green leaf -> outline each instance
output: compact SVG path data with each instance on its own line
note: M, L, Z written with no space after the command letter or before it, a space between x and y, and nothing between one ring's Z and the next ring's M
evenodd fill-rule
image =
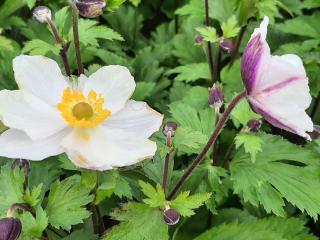
M12 41L9 39L3 36L0 36L0 52L4 50L4 49L7 50L11 51L13 50Z
M262 150L262 148L263 140L257 135L245 133L240 133L235 137L235 141L236 147L237 149L241 147L243 144L246 153L249 153L253 162L255 162L257 153L261 152Z
M209 63L192 63L194 64L189 64L182 66L177 67L172 69L167 72L168 75L174 74L178 74L174 79L174 80L179 81L183 81L190 82L195 81L201 79L210 79L210 70L208 64Z
M231 172L231 176L233 180L235 193L242 195L245 202L249 202L255 206L263 205L267 212L272 212L277 215L281 216L285 215L283 207L284 203L283 199L285 199L302 211L306 211L309 215L315 219L320 212L320 208L319 204L320 198L320 192L313 190L320 188L320 180L318 172L319 168L317 164L318 155L312 151L295 145L288 142L279 137L268 135L261 135L263 142L262 151L257 154L255 163L253 163L249 154L240 149L236 154L230 165Z
M155 189L151 184L141 181L139 181L139 185L140 185L142 192L149 198L143 199L143 202L150 206L151 207L164 207L166 203L166 199L165 194L160 184L157 184Z
M137 82L136 88L134 94L132 98L138 101L142 101L143 100L150 96L152 92L156 85L156 83L154 82Z
M206 144L207 140L207 137L202 133L198 131L194 131L194 130L188 127L178 127L174 140L174 145L176 145L179 150L182 150L188 153L198 152L202 146Z
M120 34L109 28L104 25L105 26L97 26L97 22L92 20L88 20L80 19L79 22L79 33L80 41L84 46L90 45L98 47L99 46L98 41L98 39L113 40L117 40L122 41L123 39ZM69 38L73 40L73 34L71 30L70 29Z
M218 37L216 31L217 30L213 27L200 27L195 29L200 33L204 40L209 42L214 43L218 41Z
M189 191L184 191L186 192L181 192L170 204L171 207L179 212L181 216L187 217L191 216L195 214L194 209L198 208L202 205L211 197L211 193L198 193L190 196L189 197L190 193Z
M246 126L247 122L253 119L260 119L261 117L261 116L255 113L251 108L247 100L246 99L242 99L233 110L231 114L233 122L236 127L239 127L240 123L242 126Z
M43 183L40 183L39 185L33 188L31 192L30 192L29 188L27 188L24 194L23 198L25 202L29 204L29 205L33 207L37 205L40 201L41 200L41 196L43 185Z
M233 8L232 1L228 0L215 0L210 2L209 14L211 18L216 19L221 23L226 21L234 14L233 12Z
M31 55L45 55L50 52L56 55L59 55L61 49L61 45L59 44L52 45L42 40L38 39L33 39L25 44L24 48L22 49L22 53L28 53Z
M125 2L127 1L125 0L108 0L107 7L112 10L116 10L118 8Z
M46 209L49 219L49 223L51 223L54 227L58 228L60 227L67 230L70 230L72 225L78 224L83 222L83 220L90 216L89 212L83 207L93 200L93 196L89 195L91 189L84 188L80 182L80 178L76 176L72 176L60 182L59 180L52 184L48 198L48 203Z
M21 214L20 219L22 223L22 227L23 231L22 234L25 236L30 237L30 239L39 238L41 238L42 234L43 231L47 228L48 224L48 218L45 211L40 207L39 206L36 210L36 215L35 219L31 213L26 211Z
M130 199L132 198L132 190L129 184L125 178L116 170L112 170L105 172L99 176L99 181L102 183L98 186L97 190L95 203L98 204L105 199L113 194L121 198L126 197Z
M204 2L197 0L189 0L191 1L187 4L186 4L180 8L175 11L175 13L182 16L189 15L193 16L194 17L200 18L202 19L205 13L204 8Z
M11 205L15 203L19 203L23 202L23 191L24 193L23 187L25 179L24 171L22 169L16 168L13 171L11 168L11 162L8 162L7 164L1 167L0 180L0 215L4 217L8 209Z
M114 219L122 222L121 224L112 228L106 235L103 239L106 240L140 240L144 239L161 240L169 240L168 230L168 226L163 221L162 211L156 208L152 208L147 205L140 203L128 203L124 205L123 204L122 209L117 210L111 214Z
M223 32L223 36L225 39L232 38L237 36L240 30L240 26L239 28L238 23L235 15L234 15L227 20L227 21L222 23L221 27Z
M271 218L249 221L242 223L238 223L236 222L228 224L222 224L213 228L202 234L193 240L207 240L211 239L220 240L283 240L316 240L317 238L311 234L308 233L308 229L304 228L305 222L297 218L289 218L287 219L283 218L271 217Z

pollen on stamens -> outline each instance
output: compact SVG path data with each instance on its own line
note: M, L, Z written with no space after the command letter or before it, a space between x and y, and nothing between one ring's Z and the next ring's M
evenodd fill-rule
M57 108L61 113L64 119L68 122L70 126L87 128L94 127L102 123L107 117L111 115L110 111L104 108L103 103L104 105L105 99L100 95L99 95L94 91L90 91L87 98L82 91L76 91L68 87L64 91L61 101L57 106Z

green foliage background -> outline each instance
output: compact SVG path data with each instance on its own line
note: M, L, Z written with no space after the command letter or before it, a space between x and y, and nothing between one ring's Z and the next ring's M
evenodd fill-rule
M164 159L170 150L165 146L165 138L160 131L153 136L158 145L158 151L154 158L131 167L103 172L96 172L75 168L64 154L44 161L31 163L31 171L27 182L23 170L11 170L11 160L2 159L0 177L0 214L2 218L12 203L26 203L33 207L35 215L25 212L15 214L23 223L22 239L52 239L87 240L100 238L108 240L192 240L216 239L221 240L316 240L320 234L318 218L320 211L320 140L306 143L301 139L264 123L261 132L253 134L245 131L245 126L251 118L262 118L251 110L249 105L244 99L232 113L232 119L221 134L214 154L216 166L212 165L212 151L190 178L180 194L171 202L165 201L165 195L161 187ZM234 95L243 89L240 73L240 56L252 31L266 14L272 22L267 37L273 54L295 53L302 57L307 70L314 102L309 111L315 123L320 121L320 111L316 104L320 89L320 0L209 0L210 28L204 25L204 0L108 0L104 14L96 19L80 19L79 26L81 48L86 74L91 74L102 65L119 64L128 67L138 83L133 99L145 101L154 108L165 114L165 121L175 121L179 126L174 139L174 162L170 167L170 189L187 166L207 141L214 129L215 117L214 110L208 106L208 92L212 85L205 50L206 41L212 43L213 55L220 58L218 85L222 87L228 104ZM66 43L73 40L70 11L65 0L1 0L0 5L0 89L16 89L12 68L12 59L19 54L44 55L56 60L62 66L59 54L61 46L56 43L47 26L32 20L32 9L38 5L48 5L53 13L53 19ZM245 32L239 53L231 65L232 52L217 54L220 39L229 39L235 42L240 32ZM181 220L175 227L164 224L162 211L168 206L180 212ZM234 141L236 147L229 164L223 164L228 148ZM76 73L75 51L71 43L68 54L72 69ZM204 38L204 43L196 44L194 39L200 33ZM103 223L96 222L98 216L103 217ZM5 130L5 126L0 125L1 132Z

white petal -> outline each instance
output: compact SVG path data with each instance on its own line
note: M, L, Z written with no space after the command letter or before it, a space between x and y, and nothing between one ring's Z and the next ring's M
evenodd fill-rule
M162 115L151 108L144 102L138 102L133 100L129 100L126 106L122 110L115 114L110 117L105 121L104 126L110 129L119 129L133 134L139 137L149 138L154 132L158 131L162 123L163 115Z
M153 142L145 138L137 138L131 134L127 134L123 131L110 130L101 126L89 131L76 129L64 139L62 144L65 148L68 155L75 165L80 167L102 171L116 167L128 166L136 163L144 159L152 157L156 151L156 144Z
M38 140L34 141L29 138L24 132L18 130L10 129L3 133L0 137L0 156L11 158L21 158L31 160L42 160L48 157L58 155L64 152L64 149L60 147L61 140L64 138L68 131L62 131L45 139Z
M27 91L38 97L43 100L52 105L56 105L61 99L64 90L68 85L65 78L62 74L58 64L54 61L48 58L41 56L28 56L23 55L16 57L13 61L13 67L16 81L20 89Z
M4 90L0 92L0 118L5 125L9 127L24 131L28 135L33 139L38 139L45 138L49 136L54 134L63 129L67 126L66 122L62 119L61 115L57 109L29 93L20 90L12 91Z
M96 72L91 75L87 81L84 86L84 92L87 93L91 90L93 90L100 94L102 94L105 99L104 107L109 110L114 114L115 113L124 107L126 103L133 93L135 88L135 82L133 77L127 68L122 66L114 65L103 67Z
M269 20L268 16L265 16L259 27L260 28L255 28L253 34L251 36L250 40L256 36L256 35L261 34L261 37L264 39L266 39L268 24L269 24Z

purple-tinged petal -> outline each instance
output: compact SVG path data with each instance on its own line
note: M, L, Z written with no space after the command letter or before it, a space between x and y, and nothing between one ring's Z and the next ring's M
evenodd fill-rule
M251 38L244 51L243 56L241 60L241 72L244 83L247 90L248 95L255 91L255 88L260 78L264 63L265 59L270 55L270 50L265 40L267 29L268 22L268 18L265 18L261 24L259 28L255 29L254 33L252 34Z

